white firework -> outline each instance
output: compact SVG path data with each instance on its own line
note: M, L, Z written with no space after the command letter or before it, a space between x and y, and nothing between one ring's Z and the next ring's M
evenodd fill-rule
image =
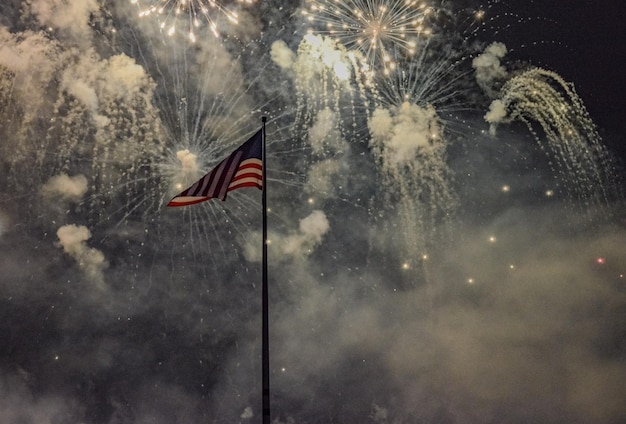
M427 3L414 0L328 0L324 1L308 0L302 13L319 33L331 36L350 50L357 51L363 54L366 70L372 74L380 73L390 75L398 66L398 56L411 56L416 53L419 39L430 35L431 30L428 26L427 18L434 11Z
M214 0L130 0L132 4L138 5L140 17L149 17L153 16L158 20L162 30L171 36L175 34L179 31L186 33L189 39L194 43L197 39L196 30L206 24L210 30L216 37L219 36L219 22L223 16L231 24L237 25L239 22L239 17L237 12L226 6L222 2ZM256 0L237 0L237 3L243 3L250 4Z

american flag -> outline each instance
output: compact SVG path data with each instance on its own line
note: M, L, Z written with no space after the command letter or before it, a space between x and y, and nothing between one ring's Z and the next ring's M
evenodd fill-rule
M176 196L168 203L168 207L186 206L217 198L224 201L229 191L245 187L256 187L262 190L262 130L260 130L220 163L211 171L187 189Z

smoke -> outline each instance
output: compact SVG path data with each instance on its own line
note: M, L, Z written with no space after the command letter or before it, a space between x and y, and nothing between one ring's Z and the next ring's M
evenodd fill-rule
M65 200L76 202L80 201L87 191L87 186L88 182L86 177L82 175L78 175L73 177L64 174L52 177L42 188L42 194L47 197L57 196Z
M277 64L281 69L286 70L292 68L296 58L295 54L287 45L283 40L277 40L272 44L270 52L273 62Z
M91 15L99 12L99 4L94 0L33 0L29 5L32 13L37 19L40 25L60 30L63 33L67 33L75 41L83 41L92 37L92 31L89 24Z
M230 23L223 10L208 9L221 34L216 38L203 16L192 43L188 35L189 15L174 15L177 30L171 35L161 27L166 15L138 17L137 8L149 3L37 0L0 6L14 26L0 31L0 422L112 424L248 423L261 416L260 191L236 189L225 202L213 200L186 208L166 209L165 202L258 130L261 115L267 117L270 328L272 421L276 423L490 423L615 424L624 422L624 274L626 233L621 203L592 198L570 199L566 192L586 174L601 175L608 162L582 154L601 144L568 83L544 71L507 72L504 44L470 38L466 44L488 43L471 67L459 59L473 57L467 45L447 45L454 23L433 27L433 39L417 45L417 55L393 57L399 71L388 78L398 93L381 93L382 82L328 30L303 18L299 5L275 0L218 3L239 13L239 24ZM458 109L446 110L462 72L473 73L476 77ZM590 189L601 194L604 180L588 177ZM492 102L490 108L472 101L485 91ZM527 87L544 89L548 95L538 101ZM545 140L562 147L546 158ZM524 117L528 127L504 125ZM484 135L491 124L498 124L498 134ZM554 171L557 158L567 165ZM434 44L447 53L431 52Z
M12 375L8 376L4 374L0 376L0 417L7 423L29 422L41 424L49 424L77 417L74 413L75 406L72 401L52 394L48 394L43 396L36 396L28 387L24 380L25 375Z
M500 83L507 78L507 72L505 68L501 63L501 59L507 54L507 47L502 43L498 42L494 42L487 47L482 54L473 59L472 65L475 70L477 83L490 97L494 97L498 93L497 83Z
M323 211L317 210L313 210L311 214L299 221L299 230L290 234L282 235L271 231L268 236L270 246L269 250L271 255L281 261L296 259L302 259L312 254L314 250L321 242L324 236L328 231L330 227L329 221ZM251 262L259 262L261 259L261 252L259 248L262 238L259 232L253 232L244 247L247 260Z
M64 252L71 256L77 263L80 269L83 270L86 276L97 290L105 290L103 270L108 266L103 253L97 249L88 247L85 242L91 238L91 233L87 227L72 224L60 227L57 231L57 236L59 240L59 246L63 248Z
M191 174L194 175L198 173L197 155L192 153L187 149L176 152L176 156L180 162L182 167L181 172L185 175Z
M339 131L338 116L333 111L328 108L323 108L318 114L312 127L309 128L309 144L311 145L313 153L318 154L325 153L331 155L344 152L347 147Z
M372 133L372 144L380 143L384 154L391 163L398 164L414 160L419 153L428 155L434 140L438 139L441 135L438 118L433 107L424 108L404 102L400 107L393 110L393 117L388 109L376 109L369 123L369 127Z

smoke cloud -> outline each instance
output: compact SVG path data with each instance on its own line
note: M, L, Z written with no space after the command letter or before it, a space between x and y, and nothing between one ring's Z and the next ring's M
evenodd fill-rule
M297 258L301 259L313 253L314 249L321 243L323 237L328 231L330 227L329 221L323 211L317 210L313 210L311 214L299 221L299 231L293 233L288 235L283 235L273 232L269 234L270 251L273 256L280 260L289 260L293 258ZM256 232L251 235L251 238L245 246L246 258L252 262L259 262L261 259L261 252L258 248L262 239L260 233Z
M254 188L234 190L224 203L216 199L184 208L165 208L166 202L253 135L267 116L266 126L272 423L618 424L626 421L623 398L626 235L622 196L610 191L612 163L573 89L555 73L525 69L509 74L504 44L482 39L489 31L466 32L466 11L436 0L422 24L432 28L433 37L415 37L415 56L389 49L398 68L387 76L326 24L307 20L314 3L267 0L252 2L221 1L208 11L216 30L202 13L197 26L187 13L154 14L138 16L149 1L35 0L0 5L0 56L0 423L156 424L251 423L261 417L261 192ZM517 101L536 88L544 90L541 101ZM486 26L513 15L504 13L484 21ZM226 13L238 11L238 25Z
M52 177L42 188L43 195L49 197L58 196L65 200L76 202L80 201L87 191L87 186L88 182L86 177L82 175L78 175L72 177L65 174Z
M105 290L103 271L107 265L104 255L101 251L88 247L85 242L91 238L91 234L88 228L84 226L78 226L73 224L60 227L57 231L57 236L59 240L59 246L63 248L64 252L71 256L85 273L89 280L91 280L95 287L100 290Z
M476 73L476 79L479 85L490 97L494 97L497 93L497 88L496 84L505 80L507 73L505 68L501 63L501 59L507 54L507 47L502 43L498 42L494 42L487 47L482 54L473 59L472 65Z
M424 108L404 102L400 107L394 110L392 116L390 111L382 109L375 110L369 125L373 138L373 143L381 143L386 156L390 157L392 163L399 163L414 160L418 152L428 153L432 145L432 140L436 140L440 135L439 123L434 108Z

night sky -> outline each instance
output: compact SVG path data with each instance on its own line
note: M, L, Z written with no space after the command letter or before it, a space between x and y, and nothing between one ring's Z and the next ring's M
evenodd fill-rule
M432 424L616 424L626 422L626 224L624 183L626 94L623 76L626 6L620 2L574 2L435 0L427 8L398 1L219 1L203 14L200 0L176 15L177 0L143 17L155 0L8 0L0 5L0 424L147 424L252 423L261 421L261 192L253 188L235 190L227 198L176 209L164 206L257 131L266 115L272 423L281 424L327 423ZM353 4L368 16L367 3L402 11L384 26L358 17Z
M573 83L606 140L621 157L626 157L622 117L626 115L626 85L618 83L622 74L621 64L626 62L626 50L620 47L626 42L626 34L621 27L621 23L626 16L626 4L616 0L608 0L600 5L589 1L571 2L566 6L557 2L552 2L509 0L508 4L511 8L536 19L526 29L508 32L505 37L520 46L529 46L519 51L519 56L540 66L544 66L556 71L569 81Z

